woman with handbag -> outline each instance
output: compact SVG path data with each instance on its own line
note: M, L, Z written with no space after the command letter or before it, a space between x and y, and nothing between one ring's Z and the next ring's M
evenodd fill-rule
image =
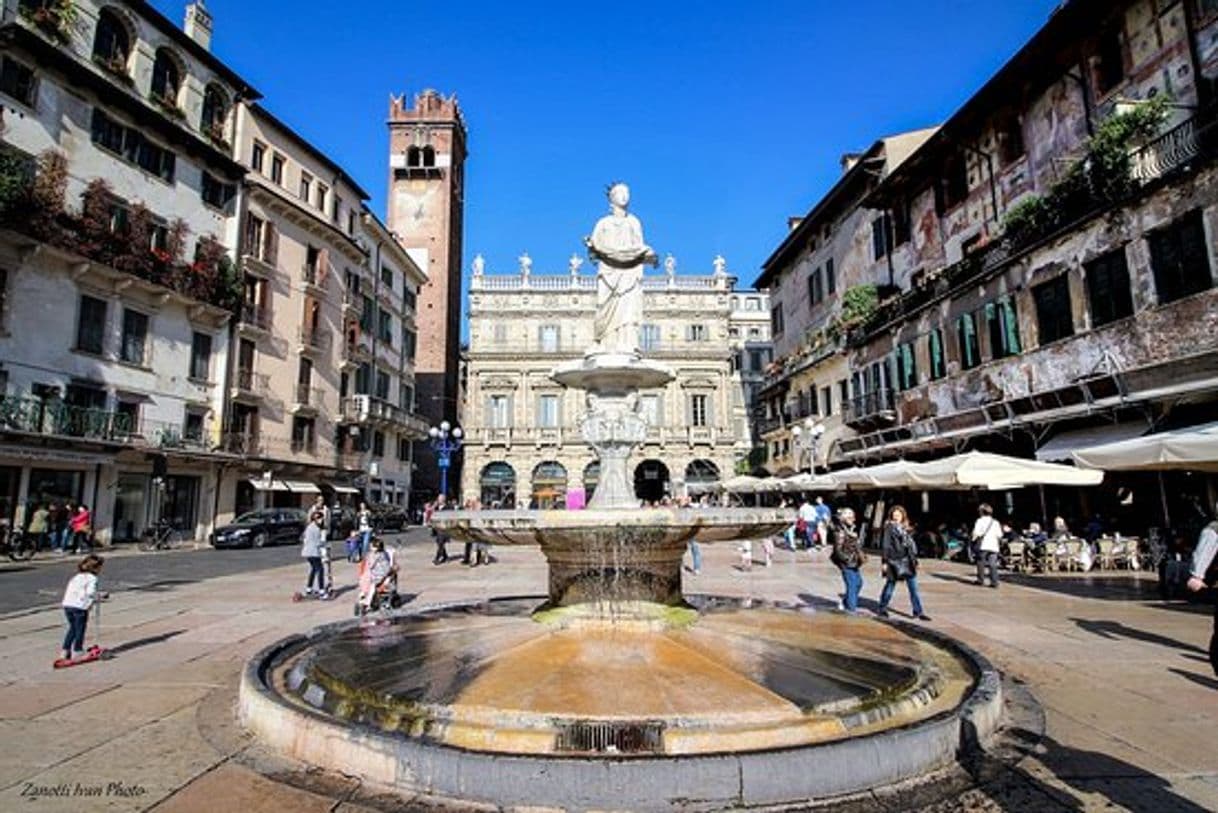
M832 545L831 560L841 571L845 590L842 602L841 609L851 614L858 613L858 598L863 585L861 570L867 559L860 543L858 531L855 526L855 513L850 507L842 507L838 512L838 524L832 530Z
M904 581L908 587L914 618L925 621L932 620L924 613L917 585L917 550L915 541L909 532L907 515L903 507L898 505L891 508L888 520L883 530L882 543L883 574L885 579L877 615L881 617L888 617L888 608L898 581Z

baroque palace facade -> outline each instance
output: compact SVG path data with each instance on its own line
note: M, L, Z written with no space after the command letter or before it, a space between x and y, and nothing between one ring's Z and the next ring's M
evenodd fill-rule
M475 258L469 291L470 337L466 361L465 444L462 495L480 498L484 505L548 507L585 502L595 489L599 470L593 454L582 438L578 423L585 409L581 394L550 381L549 374L560 363L579 358L592 342L596 297L596 275L581 272L581 260L573 256L567 275L534 275L526 254L516 275L486 275L481 258ZM649 421L648 439L631 461L637 495L647 501L682 495L690 482L730 477L751 449L748 409L737 359L769 346L756 312L765 313L764 297L756 292L737 292L721 257L716 259L714 273L698 276L675 274L675 260L668 258L665 273L644 276L644 315L639 344L644 356L672 367L677 378L661 390L640 392L638 409Z
M408 249L366 206L367 195L339 165L269 112L258 92L210 51L214 21L202 3L191 3L181 28L142 0L3 0L0 12L0 171L5 176L0 211L0 523L23 526L34 504L87 504L99 543L128 540L162 519L199 541L233 515L252 508L307 505L320 493L330 502L361 497L401 505L411 491L413 441L425 436L426 423L415 414L416 301L426 280L426 252ZM438 95L426 91L414 104L430 109Z

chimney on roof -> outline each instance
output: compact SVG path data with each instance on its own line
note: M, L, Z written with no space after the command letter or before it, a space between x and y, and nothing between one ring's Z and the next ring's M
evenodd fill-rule
M794 231L802 223L803 217L801 216L789 216L787 219L787 224L789 231Z
M206 8L203 0L197 0L186 6L184 28L185 33L205 49L210 50L213 28L213 18Z
M841 162L843 173L848 172L859 162L862 157L861 153L847 153L842 155Z

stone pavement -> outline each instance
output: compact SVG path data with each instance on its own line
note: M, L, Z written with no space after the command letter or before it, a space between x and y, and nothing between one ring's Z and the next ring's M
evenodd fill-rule
M100 640L117 652L114 659L58 672L50 668L62 635L62 615L57 607L0 616L0 810L61 811L356 811L378 806L350 780L283 783L254 772L232 717L238 673L249 656L281 636L351 616L353 591L332 602L290 602L306 570L302 564L118 594L102 608ZM1022 577L995 590L974 587L965 566L929 561L919 579L931 624L982 651L1034 699L1008 738L1009 760L984 770L985 785L936 804L898 794L872 800L869 809L982 810L1083 810L1218 811L1218 685L1204 656L1211 621L1203 607L1158 603L1151 582L1130 574L1086 579L1066 576ZM498 563L486 568L432 567L429 543L416 530L402 551L405 591L416 594L415 604L544 593L545 563L534 549L497 549ZM823 557L779 551L772 567L740 572L734 545L705 546L703 575L687 574L687 591L823 604L835 598L841 582ZM880 585L875 564L867 567L864 597L875 599ZM355 578L349 565L336 562L336 583L349 586ZM906 611L909 601L901 588L893 605Z

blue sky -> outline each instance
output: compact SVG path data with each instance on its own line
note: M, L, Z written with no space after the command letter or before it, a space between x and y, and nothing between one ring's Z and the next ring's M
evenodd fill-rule
M458 94L469 127L471 156L467 165L466 267L476 251L486 255L489 272L512 272L522 250L532 254L535 273L557 273L605 208L603 186L616 178L630 182L648 240L659 252L677 255L680 273L709 273L712 256L721 252L744 286L756 278L760 265L782 238L787 215L803 213L837 178L841 153L865 148L879 136L934 124L950 114L1046 20L1057 0L1007 0L990 4L965 0L854 0L850 2L689 2L407 3L382 0L334 4L302 0L207 0L216 21L213 50L266 95L265 104L346 168L373 195L372 206L383 215L386 189L386 119L388 95L430 87ZM162 13L179 22L185 0L153 0Z

